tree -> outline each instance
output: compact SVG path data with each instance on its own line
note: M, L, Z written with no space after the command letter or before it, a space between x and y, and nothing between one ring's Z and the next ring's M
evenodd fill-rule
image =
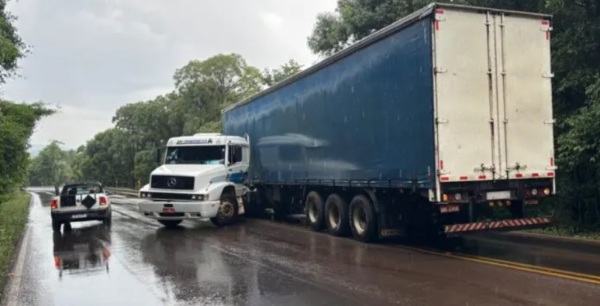
M29 173L29 180L31 185L48 186L54 186L59 185L72 178L70 174L70 166L68 162L67 153L60 148L58 141L55 140L41 150L37 157L32 160Z
M299 63L292 59L282 65L278 68L272 69L265 69L263 73L263 81L266 86L271 86L301 71L303 67Z
M262 75L258 69L248 65L244 59L238 54L219 54L203 61L195 60L191 61L185 66L176 71L174 77L176 90L181 99L180 109L184 110L183 115L185 125L183 130L185 134L195 133L209 126L214 126L216 121L220 120L220 112L222 108L260 91L262 82Z
M0 100L0 195L11 192L15 187L24 182L27 176L27 169L29 161L29 156L27 152L28 146L28 140L32 134L36 123L43 117L52 114L52 110L47 109L45 105L41 103L29 104L18 104L2 100Z
M6 9L7 0L0 0L0 54L3 54L0 58L0 84L4 84L7 78L12 77L18 68L17 64L18 60L24 56L27 51L27 47L18 34L16 29L13 24L16 19L16 17L11 14Z
M132 157L135 153L135 148L130 145L129 136L124 131L113 128L97 134L94 138L87 143L85 147L85 158L81 166L81 171L85 180L97 180L102 182L107 185L119 184L133 186L134 159Z

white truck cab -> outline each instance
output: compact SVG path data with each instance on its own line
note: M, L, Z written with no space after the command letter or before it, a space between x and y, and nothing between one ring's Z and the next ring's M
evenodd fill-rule
M140 212L146 217L155 219L167 227L174 227L186 219L209 219L217 226L230 224L236 221L239 215L245 214L242 199L247 190L244 184L249 164L249 141L243 137L204 133L191 136L174 137L168 140L163 164L151 172L150 183L142 187L139 192L139 196L143 199L138 205Z

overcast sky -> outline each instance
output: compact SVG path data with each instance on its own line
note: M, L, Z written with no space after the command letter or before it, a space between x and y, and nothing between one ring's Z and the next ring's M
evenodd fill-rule
M97 133L112 126L111 119L116 109L125 104L149 99L172 90L172 76L176 68L183 66L191 59L204 59L218 53L238 53L245 57L248 63L259 68L275 67L292 58L306 66L315 62L317 58L307 49L306 38L311 33L317 12L333 11L337 0L105 0L18 0L9 2L9 10L19 18L16 25L24 41L32 47L32 53L20 62L20 78L10 80L2 89L3 99L32 102L41 100L62 106L61 112L40 122L30 142L35 147L44 146L51 138L64 142L67 147L76 148Z

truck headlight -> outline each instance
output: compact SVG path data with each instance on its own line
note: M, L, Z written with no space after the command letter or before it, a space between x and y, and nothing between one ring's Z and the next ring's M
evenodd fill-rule
M194 200L203 201L204 199L204 195L192 195L192 200Z

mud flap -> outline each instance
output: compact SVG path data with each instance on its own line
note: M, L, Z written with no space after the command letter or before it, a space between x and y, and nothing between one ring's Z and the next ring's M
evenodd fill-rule
M238 215L243 215L245 212L244 202L242 197L237 197L238 207Z

